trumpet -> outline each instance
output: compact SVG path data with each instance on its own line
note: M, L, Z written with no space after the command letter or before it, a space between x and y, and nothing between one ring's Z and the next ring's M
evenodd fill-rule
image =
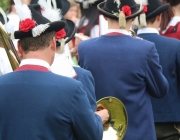
M103 134L103 140L122 140L125 135L127 129L128 121L128 117L126 109L123 103L118 99L114 97L108 96L110 97L107 97L103 98L98 101L97 102L98 105L102 106L108 110L110 116L108 121L103 125L104 129Z

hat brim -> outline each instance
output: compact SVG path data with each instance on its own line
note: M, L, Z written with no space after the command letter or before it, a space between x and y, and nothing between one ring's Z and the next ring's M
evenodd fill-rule
M90 5L96 5L103 1L104 0L97 0L92 4ZM82 1L77 0L73 0L77 3L81 4L86 0L80 0Z
M64 28L65 26L65 22L63 21L57 21L49 23L49 27L42 33L41 34L48 32L55 31L56 32ZM17 39L22 39L28 37L33 37L32 32L32 30L31 30L27 32L17 31L14 32L14 38Z
M155 10L152 12L148 14L146 14L146 19L148 19L158 15L167 10L170 6L169 4L165 4L159 7Z
M113 19L118 19L118 17L109 12L105 9L105 5L106 1L102 2L97 5L97 7L101 14L105 16L106 17ZM143 11L143 5L141 8L140 5L137 4L136 8L132 8L135 10L133 10L131 15L130 16L126 16L126 19L130 19L135 18L135 17L140 15Z
M76 27L73 21L66 19L67 23L66 25L68 26L68 31L66 35L67 38L68 36L68 39L66 41L67 44L74 36L76 32Z

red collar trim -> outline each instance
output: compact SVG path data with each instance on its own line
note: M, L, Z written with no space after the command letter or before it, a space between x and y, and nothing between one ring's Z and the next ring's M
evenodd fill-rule
M107 36L125 36L127 35L120 33L116 32L113 32L105 34Z
M30 70L33 70L46 72L50 72L46 67L35 65L24 65L20 67L15 70L16 71Z

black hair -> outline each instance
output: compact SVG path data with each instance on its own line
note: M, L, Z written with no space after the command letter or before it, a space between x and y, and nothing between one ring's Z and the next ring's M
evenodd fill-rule
M94 26L99 24L99 12L97 8L97 5L95 4L91 5L90 4L88 9L84 9L82 5L83 4L80 4L80 8L82 17L80 20L78 27L77 32L81 32L81 30L83 27L85 20L86 19L88 20L88 24L85 29L84 35L90 36L90 34L91 30Z
M157 17L158 16L154 16L154 17L147 19L146 20L147 23L149 23L153 24L155 21Z
M10 0L9 3L8 13L11 13L12 11L11 6L14 5L15 5L14 0Z
M170 8L162 13L162 20L160 26L161 31L164 31L162 30L166 29L167 25L168 25L172 18L173 16L174 18L174 14L172 9L170 6ZM178 0L163 0L162 3L163 4L169 3L171 6L175 6L179 4L180 4L180 1Z

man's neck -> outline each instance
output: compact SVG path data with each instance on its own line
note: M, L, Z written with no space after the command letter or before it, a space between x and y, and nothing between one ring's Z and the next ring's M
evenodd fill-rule
M160 27L155 24L147 24L147 28L151 28L158 29Z
M119 26L120 25L116 26L109 26L108 29L120 29ZM127 27L123 30L125 30L129 31L130 29L130 27L125 26Z
M48 53L42 52L41 53L38 51L34 51L36 52L28 52L27 54L23 54L23 58L21 59L38 59L46 61L49 65L51 65L54 58L52 59L50 58Z
M120 29L119 26L119 25L118 21L113 20L112 22L112 20L108 20L108 29ZM131 23L133 22L128 22L130 21L126 22L126 27L127 28L123 29L129 31L131 26Z

